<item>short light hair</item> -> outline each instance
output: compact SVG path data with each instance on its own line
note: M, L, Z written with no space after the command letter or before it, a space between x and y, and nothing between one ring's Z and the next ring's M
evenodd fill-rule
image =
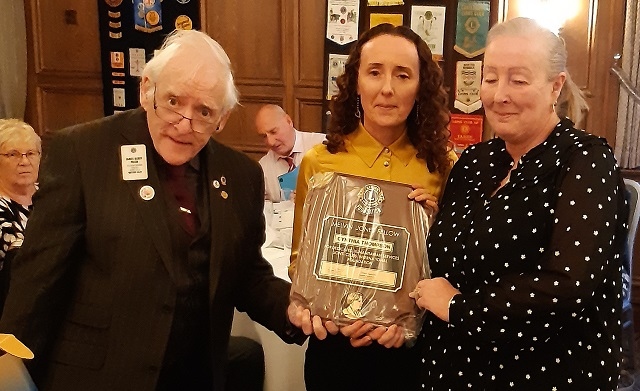
M159 75L166 65L182 50L186 50L196 58L201 58L202 62L195 61L194 66L194 72L201 66L211 66L220 65L221 79L224 83L223 87L225 92L222 107L224 113L231 111L238 104L239 96L238 91L235 85L230 60L228 56L220 44L204 33L196 30L175 30L167 36L162 45L151 60L146 65L142 73L142 79L147 78L151 81L152 87L147 92L147 98L150 99L155 90L155 86ZM218 64L208 61L211 56Z
M545 62L545 65L549 81L563 71L567 76L556 105L556 112L560 118L569 117L574 123L578 124L582 119L584 112L588 111L588 106L584 97L580 89L572 79L566 67L567 59L567 53L564 40L548 29L540 25L533 19L522 17L518 17L493 26L487 36L487 47L496 37L503 36L524 36L542 42L545 52L546 57L540 60Z
M30 125L19 119L9 118L11 119L0 119L0 149L8 142L15 141L26 141L35 144L38 151L41 151L41 138Z

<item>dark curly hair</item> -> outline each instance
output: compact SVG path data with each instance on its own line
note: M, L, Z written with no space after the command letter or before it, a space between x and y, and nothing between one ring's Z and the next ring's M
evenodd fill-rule
M429 171L445 174L452 163L447 153L452 149L449 139L450 133L448 129L450 114L448 107L448 96L445 90L442 70L432 58L432 54L426 43L417 34L407 27L385 23L376 26L362 34L353 48L345 65L345 72L337 78L338 94L333 97L330 104L331 116L327 133L327 150L332 153L345 150L344 143L344 136L356 130L360 119L356 117L358 71L360 64L362 48L367 42L380 35L389 35L402 37L412 42L415 46L419 57L420 71L419 87L416 99L417 103L407 117L407 131L409 140L418 151L417 157L425 160Z

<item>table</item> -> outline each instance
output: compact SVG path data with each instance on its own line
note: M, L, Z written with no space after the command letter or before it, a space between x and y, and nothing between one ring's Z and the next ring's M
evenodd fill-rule
M307 342L303 346L286 344L274 333L249 318L247 314L235 310L231 334L238 336L244 336L254 339L262 344L265 355L265 391L305 391L303 371L304 358ZM293 222L293 203L289 201L273 204L265 201L266 240L262 250L263 257L272 265L275 275L289 282L288 270L290 251L291 233Z

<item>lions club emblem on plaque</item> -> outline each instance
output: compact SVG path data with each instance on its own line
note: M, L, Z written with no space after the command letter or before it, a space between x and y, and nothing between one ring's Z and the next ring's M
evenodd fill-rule
M373 184L367 184L359 191L358 196L358 203L356 206L356 210L362 214L367 215L380 214L382 211L381 205L384 200L384 195L381 188L377 185Z

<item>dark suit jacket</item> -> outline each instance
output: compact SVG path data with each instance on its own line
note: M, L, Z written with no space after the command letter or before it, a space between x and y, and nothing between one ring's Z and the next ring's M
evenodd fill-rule
M0 330L14 334L34 350L36 357L30 370L41 390L154 390L171 326L176 296L172 275L172 252L167 213L157 172L153 163L152 145L144 111L138 109L60 131L49 143L40 172L40 189L34 200L34 210L29 221L24 244L12 267L12 281ZM289 284L274 276L271 267L261 256L260 247L264 239L263 200L263 176L257 163L240 153L211 140L203 149L208 176L212 241L210 255L209 300L214 390L223 388L227 348L234 305L287 340L287 313ZM120 145L146 144L149 175L148 180L124 181L121 174ZM155 189L155 198L146 201L140 197L140 188L146 184ZM211 183L226 177L226 184L216 188Z

